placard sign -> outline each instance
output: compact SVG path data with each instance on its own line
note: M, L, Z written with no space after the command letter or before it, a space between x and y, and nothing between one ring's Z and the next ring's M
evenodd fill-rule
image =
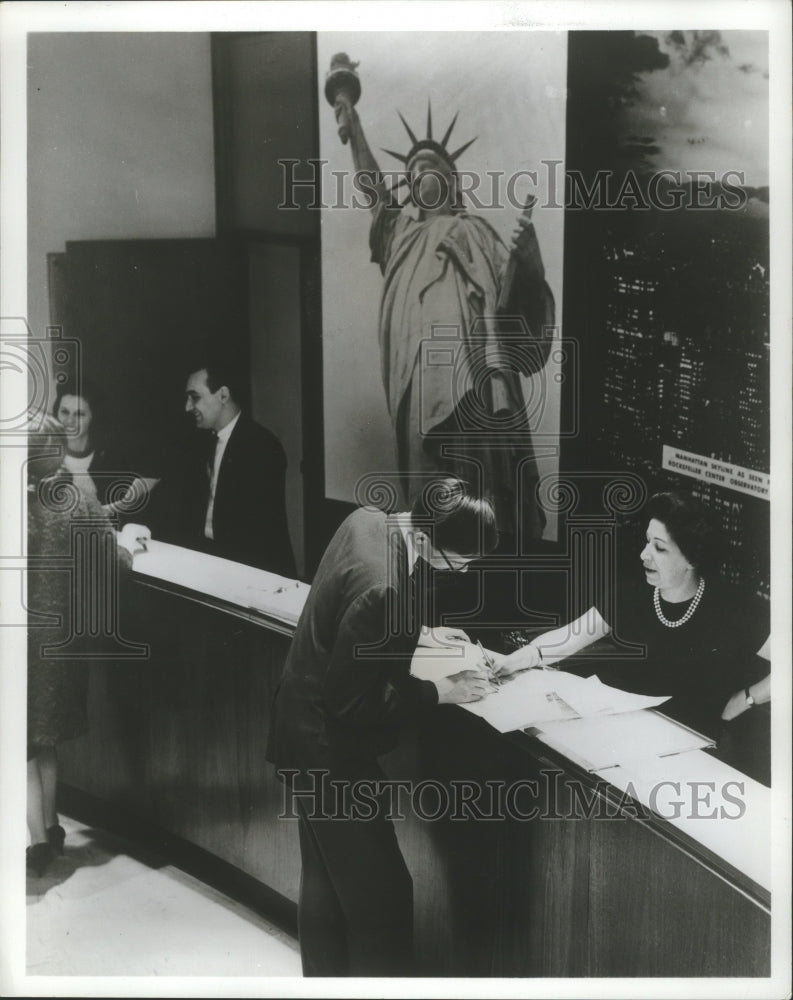
M663 445L662 467L688 477L715 484L736 491L769 500L770 478L768 474L748 469L741 466L688 452L673 446Z

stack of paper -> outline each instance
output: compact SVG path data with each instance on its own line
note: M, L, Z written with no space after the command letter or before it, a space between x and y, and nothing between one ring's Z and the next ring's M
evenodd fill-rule
M595 676L584 678L563 671L534 669L515 674L501 684L496 691L479 701L461 705L467 711L482 718L502 733L523 729L585 768L592 771L712 746L712 741L683 725L649 710L667 701L670 696L647 696L630 693L604 684ZM483 650L469 643L452 643L442 648L418 648L410 670L424 679L434 680L466 670L484 669Z
M585 679L562 671L550 670L529 670L516 675L512 679L501 685L497 691L480 701L463 705L466 710L481 717L502 733L546 722L597 715L610 715L654 707L668 700L668 696L654 697L633 694L605 685L595 676Z

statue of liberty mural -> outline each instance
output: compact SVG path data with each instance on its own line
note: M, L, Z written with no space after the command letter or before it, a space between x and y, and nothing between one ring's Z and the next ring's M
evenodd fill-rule
M526 539L540 537L546 520L535 496L537 474L520 377L543 369L550 349L555 302L545 279L541 253L528 206L520 216L509 250L489 222L465 209L458 186L457 161L475 139L452 151L450 141L457 115L439 140L434 138L431 109L427 113L426 138L419 139L400 113L411 146L403 153L383 150L403 163L396 186L389 189L368 144L354 106L361 92L355 67L343 53L334 57L324 91L334 110L342 142L350 146L355 170L371 174L372 218L370 233L371 260L379 265L384 278L379 315L379 339L383 382L394 433L400 475L409 483L433 472L449 473L477 484L495 500L500 532ZM433 362L432 344L437 343L436 357L449 359L449 345L456 346L454 364ZM408 196L401 203L398 194L403 184Z

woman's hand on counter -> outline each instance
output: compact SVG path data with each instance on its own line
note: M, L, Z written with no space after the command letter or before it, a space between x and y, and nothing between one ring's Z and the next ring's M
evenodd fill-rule
M500 656L496 662L499 677L505 678L517 672L531 669L542 668L543 665L538 647L530 644L516 650L511 654Z
M771 697L770 680L770 674L758 682L733 694L727 703L721 715L721 720L730 721L736 718L752 707L747 697L747 692L752 696L754 706L769 702Z
M471 670L466 670L434 681L438 692L438 704L461 704L479 700L496 691L497 687L491 682L483 671Z
M721 715L722 720L726 721L730 721L734 719L750 708L746 698L744 689L732 695L725 707Z

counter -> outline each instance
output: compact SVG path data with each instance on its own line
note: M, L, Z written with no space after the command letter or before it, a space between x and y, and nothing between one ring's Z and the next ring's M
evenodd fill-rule
M482 720L454 706L442 706L425 725L407 731L398 749L383 761L388 775L405 781L404 818L396 821L397 833L414 880L418 972L428 976L768 976L770 929L768 790L702 750L654 771L590 774L525 733L499 734ZM126 638L149 645L146 659L91 665L90 734L61 747L63 798L77 806L97 803L126 831L141 824L170 851L190 848L218 861L226 873L262 887L261 904L294 921L300 867L296 820L281 786L264 757L270 709L294 625L307 589L263 572L154 542L135 559L133 580L123 595L122 629ZM670 798L650 800L659 779L680 781L685 799L693 782L714 782L709 804L674 817ZM722 797L726 782L739 782L730 788L739 805ZM439 809L445 795L452 808Z

